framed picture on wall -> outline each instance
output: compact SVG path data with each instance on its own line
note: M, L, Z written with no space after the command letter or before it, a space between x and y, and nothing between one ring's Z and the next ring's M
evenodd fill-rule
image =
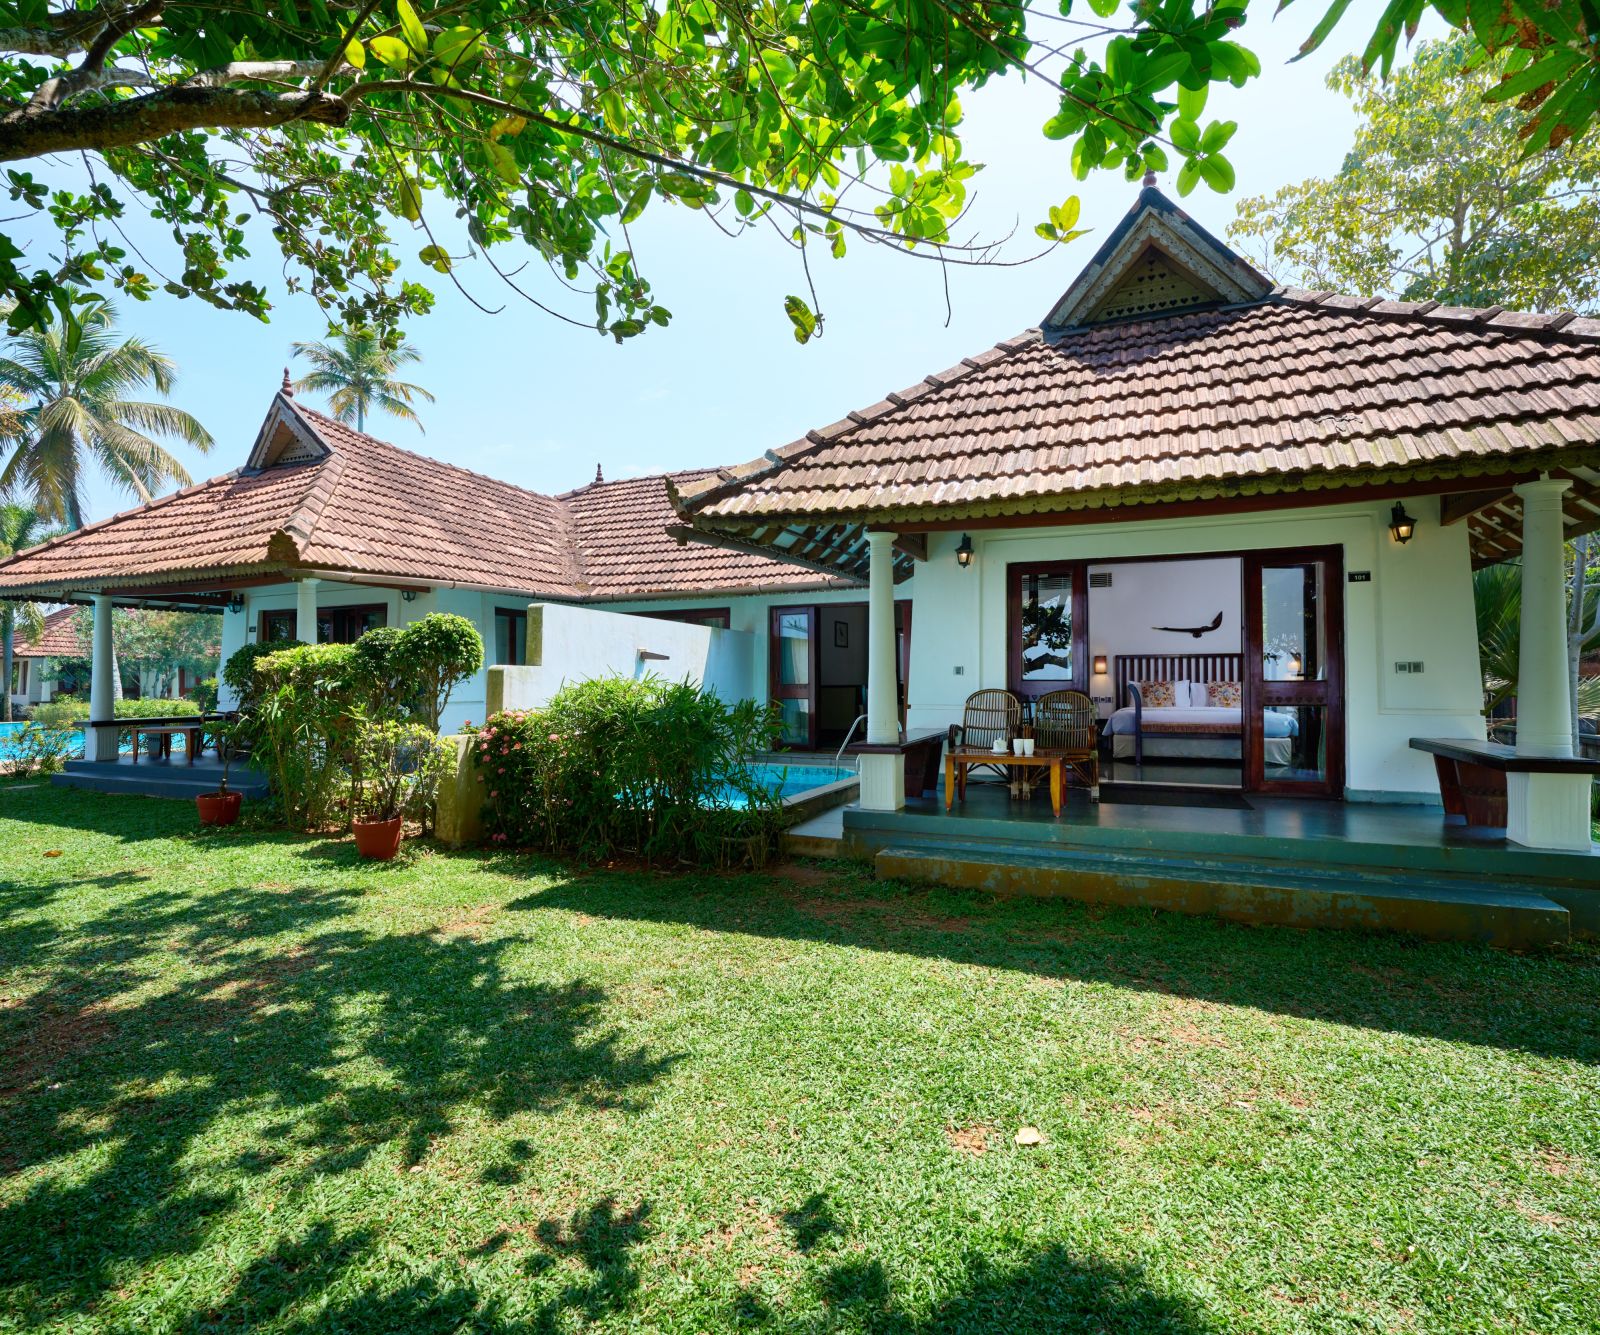
M848 648L848 622L835 620L833 624L833 641L836 648Z

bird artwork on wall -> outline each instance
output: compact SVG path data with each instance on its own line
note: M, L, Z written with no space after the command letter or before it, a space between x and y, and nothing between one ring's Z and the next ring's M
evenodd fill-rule
M1179 627L1171 626L1157 626L1152 628L1156 630L1173 633L1186 633L1197 639L1205 634L1216 630L1221 626L1223 618L1223 612L1219 611L1210 623L1202 626Z

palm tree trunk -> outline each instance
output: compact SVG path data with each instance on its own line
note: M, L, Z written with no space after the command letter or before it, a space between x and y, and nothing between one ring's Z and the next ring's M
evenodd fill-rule
M14 657L14 636L15 612L12 604L7 604L0 613L0 681L3 685L3 695L0 699L0 721L13 722L12 680Z

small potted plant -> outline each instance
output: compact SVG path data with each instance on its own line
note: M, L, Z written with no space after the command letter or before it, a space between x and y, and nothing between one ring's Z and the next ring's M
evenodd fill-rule
M420 818L434 802L442 773L444 750L434 732L424 725L392 722L363 722L358 733L352 775L351 814L356 847L360 856L380 860L390 860L399 852L406 818Z
M234 724L220 721L215 728L217 750L223 766L219 787L214 792L197 794L195 799L201 825L229 826L236 822L239 817L243 795L228 788L228 775L233 753Z

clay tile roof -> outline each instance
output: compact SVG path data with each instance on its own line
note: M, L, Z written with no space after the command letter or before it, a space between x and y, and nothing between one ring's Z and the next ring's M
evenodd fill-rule
M0 595L80 597L84 591L274 576L308 570L408 582L454 584L552 597L711 593L758 586L815 587L823 578L817 572L757 555L721 552L699 545L685 551L666 531L674 519L666 476L597 484L561 498L543 495L385 443L281 396L276 397L247 467L140 506L0 562Z
M14 656L22 658L79 657L82 651L73 621L78 609L66 606L45 616L42 634L36 639L22 640L15 645Z
M803 588L838 582L816 572L760 555L724 549L698 542L682 544L666 532L678 522L668 494L668 483L678 487L718 476L718 470L693 470L677 473L595 483L560 497L571 513L587 595L596 599L615 598L711 595L722 592L750 592L765 588Z
M897 395L847 419L848 430L827 429L730 483L711 478L682 489L681 512L699 527L735 532L780 520L805 524L926 516L955 506L985 514L1025 513L1119 500L1212 493L1241 485L1329 486L1397 468L1420 477L1499 471L1571 450L1574 463L1600 450L1600 330L1593 321L1557 316L1511 316L1499 311L1366 302L1328 294L1281 290L1259 301L1076 327L1010 342L930 379L932 392Z

